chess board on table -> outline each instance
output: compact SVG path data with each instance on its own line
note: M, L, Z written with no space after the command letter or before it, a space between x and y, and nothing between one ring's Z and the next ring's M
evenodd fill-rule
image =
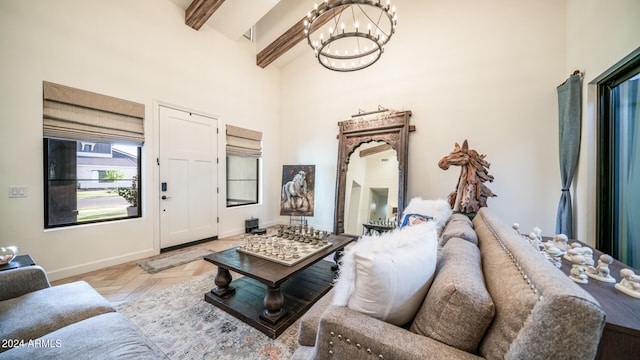
M298 249L289 259L282 256L275 255L270 251L273 247L255 248L255 249L245 244L237 247L237 251L243 253L259 257L271 261L285 265L292 266L325 249L332 246L331 241L323 244L314 244L307 242L278 237L274 237L271 239L276 239L280 245L295 247Z

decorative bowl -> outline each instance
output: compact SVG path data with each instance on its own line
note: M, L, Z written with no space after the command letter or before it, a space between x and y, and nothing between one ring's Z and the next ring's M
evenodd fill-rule
M19 250L16 246L9 246L7 247L0 247L0 265L4 265L8 263L14 259L18 254Z

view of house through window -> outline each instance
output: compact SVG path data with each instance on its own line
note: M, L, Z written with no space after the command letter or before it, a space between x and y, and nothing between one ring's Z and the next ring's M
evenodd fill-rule
M139 188L141 148L137 146L45 138L44 154L45 176L45 228L141 216Z

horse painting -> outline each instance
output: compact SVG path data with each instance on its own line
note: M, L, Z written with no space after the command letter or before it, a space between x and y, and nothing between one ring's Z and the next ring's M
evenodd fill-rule
M315 166L286 166L283 169L283 184L281 190L281 215L313 215L313 206L311 200L313 190L309 188L309 178ZM288 179L292 180L286 181Z
M448 200L454 212L469 213L474 213L478 211L480 207L487 207L487 197L497 197L484 183L486 181L492 182L495 178L487 173L490 165L485 159L486 155L480 154L474 150L469 150L467 140L464 140L462 147L456 142L453 151L444 157L438 162L438 166L443 170L447 170L450 165L461 166L461 170L456 190L449 194Z

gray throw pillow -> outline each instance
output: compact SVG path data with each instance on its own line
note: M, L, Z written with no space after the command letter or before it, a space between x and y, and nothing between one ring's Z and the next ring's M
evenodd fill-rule
M442 250L442 257L437 267L435 278L427 295L410 328L412 332L423 335L470 353L476 353L479 344L492 321L495 314L494 304L485 286L481 266L480 252L477 246L470 242L459 238L451 238Z

